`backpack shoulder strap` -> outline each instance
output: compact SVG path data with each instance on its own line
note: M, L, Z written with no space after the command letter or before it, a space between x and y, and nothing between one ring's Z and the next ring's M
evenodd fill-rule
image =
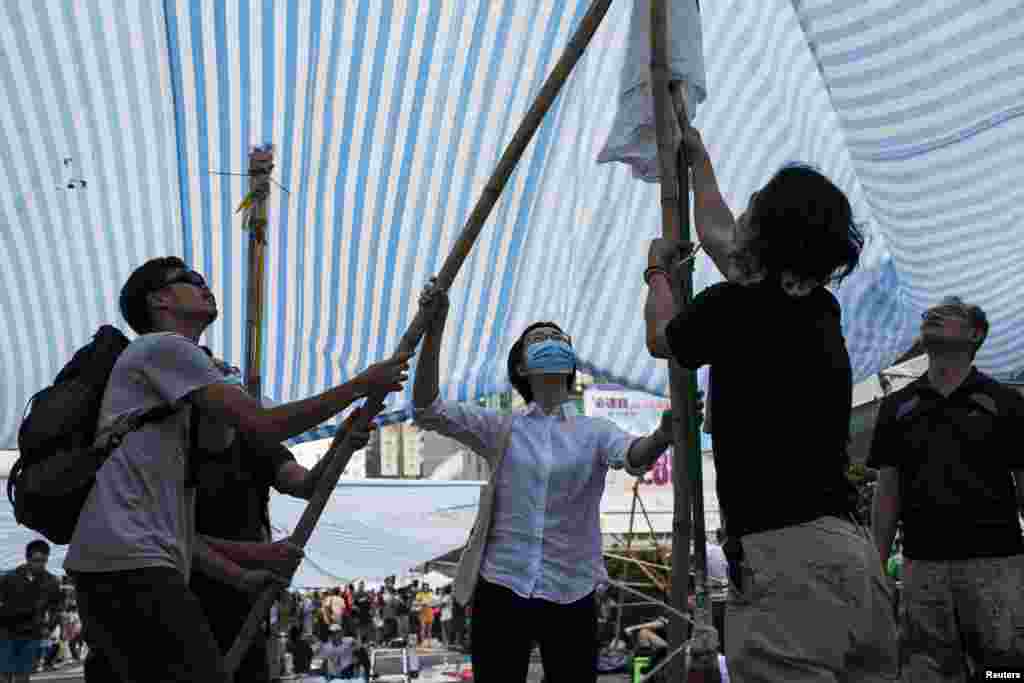
M199 442L200 420L200 412L197 405L193 402L189 402L190 417L189 422L189 448L186 456L185 483L186 488L193 488L197 486L198 482L198 466Z

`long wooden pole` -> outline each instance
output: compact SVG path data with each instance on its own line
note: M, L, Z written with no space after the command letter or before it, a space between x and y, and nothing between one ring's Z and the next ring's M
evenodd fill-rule
M270 174L273 168L273 148L269 145L255 148L250 152L249 165L249 195L251 203L246 212L245 228L249 234L246 339L245 383L248 393L258 401L262 401L262 335L264 312L264 291L268 214L268 201L270 185Z
M694 560L696 610L695 614L696 634L691 640L692 647L690 671L698 672L705 683L716 683L720 681L720 671L718 665L717 648L720 636L716 631L713 624L710 583L707 570L707 538L703 486L702 454L698 423L695 418L692 424L694 437L689 445L691 493L693 516ZM689 192L690 188L689 163L684 149L681 144L679 154L680 184L686 215L689 220ZM690 125L687 107L681 86L671 90L679 127L683 130ZM687 301L692 299L693 260L686 265L684 287L688 288ZM689 388L695 405L698 387L695 373L691 373L692 382Z
M446 291L450 287L523 154L574 68L579 61L608 11L612 0L594 0L506 149L437 277L437 285ZM290 539L296 546L305 546L354 450L350 439L339 430L326 456L332 460L318 483L317 488ZM225 660L225 667L230 676L234 673L258 630L261 616L272 604L276 590L268 589L258 599ZM398 353L413 351L418 345L428 322L424 311L420 308L398 345ZM360 410L351 431L364 432L368 429L370 420L383 409L385 395L372 395Z
M633 494L625 552L627 557L630 555L631 546L633 538L635 516L637 503L639 495L639 490L640 478L635 480L633 488ZM623 607L624 597L623 592L620 587L618 598L618 605L615 634L619 634L621 630L623 614ZM623 569L622 582L624 583L628 580L630 565L626 564Z
M662 233L665 238L679 240L689 237L689 186L681 187L677 164L680 141L674 104L670 93L669 34L667 0L651 0L651 68L661 181ZM673 480L674 499L671 604L679 611L685 610L688 596L692 510L688 452L697 436L695 415L696 377L694 372L685 370L672 358L669 367L670 392L674 429ZM671 273L672 289L677 311L692 300L692 260L686 262L684 273ZM671 651L682 647L686 638L686 622L674 617L669 624L669 641ZM686 657L675 659L669 669L669 681L685 681L688 675Z

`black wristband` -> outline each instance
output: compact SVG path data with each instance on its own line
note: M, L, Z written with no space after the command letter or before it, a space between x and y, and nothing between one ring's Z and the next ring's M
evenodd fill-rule
M650 287L650 280L653 275L657 273L661 273L670 278L668 270L659 265L649 267L644 271L643 278L646 285Z

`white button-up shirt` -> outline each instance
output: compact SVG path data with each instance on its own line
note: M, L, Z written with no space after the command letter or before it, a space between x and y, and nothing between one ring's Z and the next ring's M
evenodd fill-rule
M627 466L626 455L635 437L608 420L579 415L573 403L564 403L551 415L546 415L538 405L532 402L521 415L501 413L470 404L437 400L428 408L417 413L415 422L424 428L444 434L479 452L499 447L508 433L508 446L498 472L492 475L495 491L493 519L484 553L481 576L526 598L540 598L560 604L570 604L588 595L607 575L603 561L600 522L600 505L608 469L626 468L632 475L644 474Z

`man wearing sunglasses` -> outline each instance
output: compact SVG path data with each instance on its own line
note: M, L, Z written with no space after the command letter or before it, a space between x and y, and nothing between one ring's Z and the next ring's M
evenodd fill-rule
M901 646L904 678L916 682L964 680L973 665L976 672L1024 663L1024 548L1019 513L1024 496L1024 397L977 370L972 363L990 328L984 310L951 296L924 312L920 338L930 361L927 374L883 399L867 465L881 469L873 503L874 534L883 565L889 556L898 523L903 526L903 578Z
M86 670L87 681L226 682L219 644L201 605L188 586L195 554L198 568L247 592L290 575L302 557L302 550L288 543L233 542L196 535L195 509L199 453L224 453L239 431L259 442L274 444L310 430L372 392L401 390L411 353L400 355L372 366L348 382L313 397L264 409L197 342L218 314L217 301L203 279L175 257L151 259L134 271L120 292L120 312L138 336L119 357L110 376L101 405L97 436L102 441L119 421L164 406L178 408L166 418L149 421L125 436L102 465L79 517L64 565L75 581L81 615L91 654ZM265 454L247 452L240 465L251 472L265 468ZM224 498L224 515L234 514L237 503Z

